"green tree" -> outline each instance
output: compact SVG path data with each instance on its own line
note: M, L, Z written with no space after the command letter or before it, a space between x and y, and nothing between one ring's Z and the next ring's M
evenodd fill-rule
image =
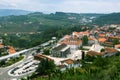
M37 53L39 53L41 49L41 46L38 50L37 48Z
M48 55L50 55L50 50L48 49L44 49L43 52L43 54Z
M4 66L5 64L5 60L3 60L0 62L0 66Z
M89 62L93 62L96 58L97 57L91 56L87 54L85 58L85 61Z
M83 44L84 45L88 44L88 37L87 36L83 36L82 38Z
M117 38L116 37L113 41L113 45L115 45L119 43L119 39Z
M104 52L106 50L103 48L102 47L101 52Z
M97 57L93 62L94 65L102 68L105 67L108 63L108 62L107 58L104 58L100 56L97 56Z
M42 59L39 64L37 69L36 72L41 75L48 75L49 76L49 80L52 72L53 73L54 72L56 67L54 63L54 61L46 59Z

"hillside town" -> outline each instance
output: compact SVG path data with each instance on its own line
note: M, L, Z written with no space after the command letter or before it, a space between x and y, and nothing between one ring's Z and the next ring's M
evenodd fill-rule
M86 57L86 55L93 56L98 56L107 57L116 55L120 50L120 25L116 25L112 24L113 25L102 26L104 27L100 27L94 26L96 27L92 30L89 30L81 32L73 32L72 34L68 35L66 35L57 42L55 46L52 47L50 51L51 51L49 56L43 55L40 54L41 55L36 54L38 55L35 55L40 57L38 58L47 58L51 60L55 60L54 61L59 68L61 68L62 65L62 70L66 68L72 67L76 67L76 64L78 65L77 66L81 66L81 65L76 63L77 62L77 60L83 59L81 58L84 56L82 56L84 53Z
M9 61L11 61L11 63L10 65L6 65L6 68L7 66L11 66L4 74L4 72L0 72L0 74L1 76L6 73L8 73L8 76L13 78L14 77L20 78L26 75L32 74L37 68L40 60L45 59L46 59L49 61L54 61L56 67L62 71L64 71L67 69L80 67L83 65L78 61L83 60L88 56L92 56L96 57L100 56L104 58L116 55L119 51L120 53L120 25L116 25L112 24L113 25L108 25L101 27L99 27L95 25L93 29L91 30L82 31L78 32L75 31L68 35L69 34L64 35L61 39L57 40L56 41L56 37L52 37L52 39L47 42L32 48L20 51L20 50L15 49L11 46L4 46L3 41L3 39L0 39L0 48L2 52L1 51L1 55L0 60L1 64L0 66L3 67L5 66L5 63L9 62L10 63ZM15 62L12 62L11 60L14 59L13 61L15 60ZM15 59L17 57L18 60ZM13 66L16 65L16 67ZM0 68L1 71L2 68ZM20 56L20 60L19 58ZM21 57L22 56L24 57Z
M120 80L120 0L1 0L0 3L0 80Z

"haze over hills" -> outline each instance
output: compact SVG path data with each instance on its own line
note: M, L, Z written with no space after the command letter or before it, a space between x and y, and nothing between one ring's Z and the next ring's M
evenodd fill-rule
M84 14L70 13L58 12L49 14L45 14L40 12L38 12L27 14L27 13L30 13L29 12L25 13L26 14L28 15L18 15L6 16L0 17L0 32L29 32L42 31L46 29L46 28L59 27L75 27L73 26L78 25L91 22L92 20L93 19L97 17L103 15L101 14ZM17 14L20 12L18 11L16 14Z
M15 15L25 15L31 13L31 11L20 10L16 9L0 9L0 16L4 16Z
M73 27L77 25L90 24L88 23L93 24L103 25L106 24L116 24L114 23L120 24L120 13L105 14L89 13L79 13L81 14L76 13L72 13L58 12L49 14L45 14L41 12L33 12L33 13L28 11L20 10L10 10L4 9L6 10L0 10L0 31L1 33L12 32L34 32L41 31L39 32L46 30L46 28L49 29L54 27L59 28Z

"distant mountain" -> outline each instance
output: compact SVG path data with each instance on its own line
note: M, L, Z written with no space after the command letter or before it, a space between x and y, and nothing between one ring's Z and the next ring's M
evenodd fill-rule
M102 14L84 14L70 13L58 12L49 14L45 14L41 12L37 12L31 13L27 12L30 14L25 13L28 15L23 15L15 16L17 15L4 16L0 17L0 30L1 34L3 31L3 33L10 32L28 32L45 31L47 29L52 29L53 27L56 28L62 28L73 27L77 25L81 25L85 23L89 24L91 21L93 19L100 16Z
M21 10L11 9L0 9L0 16L4 16L15 15L25 15L31 13L30 11Z
M95 24L99 25L112 24L120 24L120 13L110 13L112 14L107 14L100 16L93 21Z

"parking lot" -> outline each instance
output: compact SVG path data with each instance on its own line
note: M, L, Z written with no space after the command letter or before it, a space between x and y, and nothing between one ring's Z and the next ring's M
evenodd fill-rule
M35 71L38 65L39 61L34 60L30 60L28 61L27 61L16 67L10 70L8 73L10 76L21 76Z

